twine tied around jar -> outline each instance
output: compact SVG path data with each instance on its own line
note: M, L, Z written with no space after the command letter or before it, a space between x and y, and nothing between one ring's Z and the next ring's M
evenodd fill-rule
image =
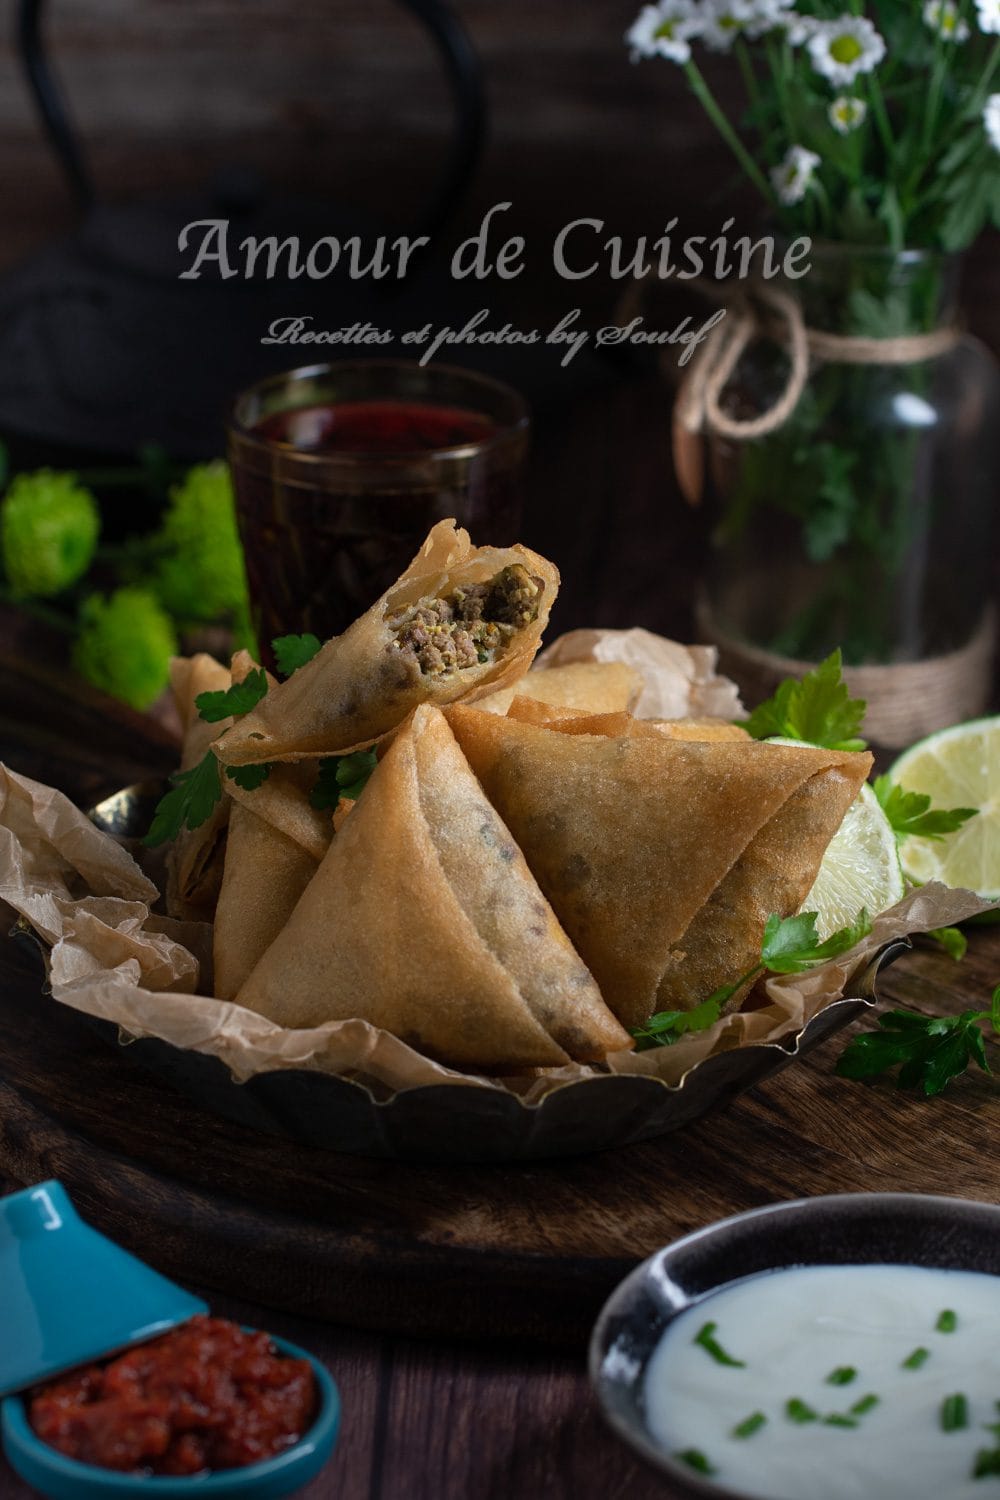
M692 359L677 396L676 419L687 433L709 432L741 442L768 435L782 427L796 409L809 376L810 360L855 365L902 365L938 357L954 347L962 335L955 326L946 326L927 333L879 338L835 334L807 327L799 302L787 293L762 284L739 292L726 302L727 316L713 328ZM729 416L722 407L722 396L747 347L763 336L784 347L791 362L786 387L771 407L755 417L746 419Z

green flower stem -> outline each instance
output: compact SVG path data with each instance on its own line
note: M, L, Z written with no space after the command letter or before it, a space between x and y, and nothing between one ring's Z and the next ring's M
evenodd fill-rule
M745 41L741 38L736 41L735 51L749 102L752 108L757 112L760 102L760 93L756 77Z
M940 107L944 84L948 69L948 62L945 52L945 43L940 33L935 44L935 54L931 82L926 105L923 112L923 125L921 139L920 156L925 159L929 154Z
M764 42L783 126L787 139L791 142L795 141L798 135L790 106L787 84L789 75L785 65L786 59L780 55L769 37L765 37Z
M886 153L887 164L891 169L896 153L896 146L882 91L875 74L868 74L869 100L874 118Z
M969 114L974 115L980 113L985 105L989 93L989 89L993 76L1000 61L1000 40L994 44L989 58L972 96L969 107Z
M692 90L708 116L730 148L745 173L758 189L769 204L774 204L775 198L770 185L742 143L718 104L701 72L693 61L688 61L683 67Z

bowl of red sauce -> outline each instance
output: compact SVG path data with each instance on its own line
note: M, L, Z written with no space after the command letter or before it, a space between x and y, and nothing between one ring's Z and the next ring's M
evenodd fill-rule
M278 1497L307 1485L329 1459L339 1429L340 1403L336 1386L325 1368L307 1352L287 1341L202 1314L146 1343L52 1379L22 1395L9 1397L0 1405L0 1428L10 1464L26 1481L52 1500L87 1500L126 1495Z

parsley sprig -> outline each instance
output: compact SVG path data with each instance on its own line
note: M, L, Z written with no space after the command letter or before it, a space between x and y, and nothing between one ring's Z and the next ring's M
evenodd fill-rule
M196 828L209 818L222 793L217 759L210 749L201 762L186 772L177 772L170 779L173 787L158 803L150 829L143 842L148 847L156 847L175 837L183 827Z
M221 767L211 748L194 768L171 776L171 789L158 803L150 829L143 842L153 848L175 837L185 828L193 830L205 823L222 795ZM244 680L223 690L200 693L194 701L199 715L205 722L215 723L250 712L268 693L268 679L264 668L251 670ZM331 800L313 800L317 807L335 806L341 795L357 798L374 768L374 752L360 752L354 755L322 761L317 791L322 783L337 793ZM287 676L312 659L322 646L313 634L280 636L271 643L280 672ZM256 791L269 777L273 765L266 763L226 767L226 776L243 790Z
M967 820L977 815L977 809L960 807L949 809L932 809L930 795L906 790L901 786L892 782L887 773L877 777L872 784L872 788L899 842L912 835L939 841L962 826Z
M195 705L201 718L208 723L220 722L228 717L244 715L252 710L268 692L266 672L262 668L251 671L244 680L224 690L204 692L195 697Z
M784 974L805 972L848 951L871 932L871 919L863 908L852 923L834 933L821 942L816 930L817 912L808 912L782 919L776 912L770 915L764 928L760 961L736 980L719 988L698 1006L688 1011L667 1011L656 1013L644 1025L631 1030L638 1051L674 1044L682 1035L705 1030L720 1019L722 1008L739 990L765 972Z
M939 1094L951 1079L963 1074L971 1061L989 1075L991 1071L981 1025L988 1022L994 1034L1000 1034L1000 988L999 984L992 994L991 1010L982 1012L970 1010L948 1017L928 1017L905 1010L894 1010L880 1017L877 1030L852 1039L835 1065L837 1074L855 1080L862 1080L899 1068L896 1078L898 1087L920 1090L926 1097Z
M311 804L318 809L335 809L341 798L357 800L376 766L376 751L372 749L352 753L344 756L324 758L319 764L319 775L310 797Z
M816 668L799 679L789 678L781 683L772 697L757 707L742 726L755 739L778 737L800 740L815 746L844 751L865 750L867 742L859 736L866 708L865 700L851 699L841 674L842 662L841 652L838 648Z
M279 672L286 677L290 676L299 668L311 661L321 648L321 642L315 635L308 633L300 635L286 635L272 640L271 645Z

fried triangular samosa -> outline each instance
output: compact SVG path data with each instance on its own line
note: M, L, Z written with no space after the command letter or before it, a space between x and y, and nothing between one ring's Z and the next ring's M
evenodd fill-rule
M287 920L329 846L333 831L331 815L312 807L308 796L316 775L315 765L280 765L271 770L262 784L250 790L223 774L224 802L232 802L222 882L215 914L213 934L214 993L218 998L232 999ZM232 681L242 682L257 665L246 651L236 653L232 663Z
M287 923L240 991L236 1000L282 1025L300 1028L357 1016L383 1028L446 1064L495 1072L599 1059L632 1043L603 1002L596 985L535 883L519 849L476 781L440 711L422 705L385 754Z
M314 658L268 695L215 746L222 762L235 765L343 754L371 745L398 727L421 702L444 704L493 692L523 676L534 658L558 588L558 572L548 561L520 546L503 549L472 546L467 533L450 520L437 523L404 575L343 634L327 642Z
M764 922L771 911L790 916L807 895L825 850L871 766L871 756L743 740L704 742L670 739L652 729L610 736L580 733L575 717L545 728L458 705L447 711L449 721L476 774L517 841L547 898L623 1025L634 1029L658 1009L689 1008L750 968L758 954Z

